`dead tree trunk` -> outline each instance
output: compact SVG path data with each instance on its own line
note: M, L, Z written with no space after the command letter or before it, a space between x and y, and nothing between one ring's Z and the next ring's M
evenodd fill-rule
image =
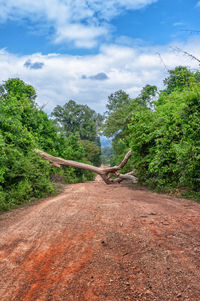
M137 178L133 175L134 171L124 174L120 174L118 171L124 167L131 155L131 150L126 154L120 165L111 167L105 168L96 167L91 165L75 161L62 159L62 158L55 157L47 153L37 149L36 148L35 152L41 155L44 159L49 161L53 167L54 166L60 168L62 164L63 165L66 166L70 166L87 170L94 172L100 175L103 180L106 184L119 183L123 181L124 180L130 180L134 183L136 183L137 182Z

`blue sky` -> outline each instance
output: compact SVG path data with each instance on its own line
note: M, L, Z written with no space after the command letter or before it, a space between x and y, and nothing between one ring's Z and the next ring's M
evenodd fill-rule
M30 0L0 0L0 66L1 70L0 79L2 81L12 77L19 77L28 83L32 84L38 93L38 103L45 106L45 111L50 112L56 104L63 104L71 98L80 103L85 103L100 112L104 111L108 95L119 89L125 89L131 96L135 97L146 83L162 86L162 80L167 74L158 52L169 69L181 64L194 68L198 68L197 63L173 50L177 47L190 52L197 56L200 52L200 0L86 0L41 0L35 3Z

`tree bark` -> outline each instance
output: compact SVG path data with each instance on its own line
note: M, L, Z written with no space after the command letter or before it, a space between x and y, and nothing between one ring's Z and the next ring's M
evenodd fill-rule
M134 183L137 183L137 179L134 175L134 170L128 173L124 174L121 174L117 171L124 167L131 155L131 150L126 154L120 165L106 168L97 167L87 164L75 161L62 159L63 158L56 157L49 154L40 150L36 149L35 152L41 155L44 159L49 161L50 162L52 166L59 168L63 165L66 166L70 166L87 170L94 172L100 175L103 180L106 184L119 183L123 181L124 180L130 180Z

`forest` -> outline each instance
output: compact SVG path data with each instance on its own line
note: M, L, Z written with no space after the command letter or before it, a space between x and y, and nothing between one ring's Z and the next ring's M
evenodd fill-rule
M107 111L102 115L97 113L86 105L81 105L72 100L67 101L63 106L56 106L50 115L46 114L42 107L38 106L36 100L37 96L33 87L18 78L9 79L1 84L0 89L0 211L5 211L16 207L23 203L56 194L58 190L56 183L75 183L93 180L95 175L89 171L70 167L56 168L33 151L39 149L54 156L98 166L102 163L108 165L116 165L120 163L128 150L132 149L132 155L123 170L124 173L134 170L140 184L154 190L177 194L200 200L200 72L191 70L183 66L179 66L174 69L168 71L168 75L164 80L164 89L160 90L155 86L145 85L137 97L131 98L125 91L119 90L109 96L106 105ZM100 136L105 136L112 139L112 146L101 147Z

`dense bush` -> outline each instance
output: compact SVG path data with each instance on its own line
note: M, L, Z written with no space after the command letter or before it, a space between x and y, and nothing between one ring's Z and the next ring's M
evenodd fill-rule
M138 174L141 180L150 185L159 188L184 188L200 193L200 85L194 85L181 91L175 91L169 95L164 93L160 97L161 101L156 103L156 107L155 111L144 110L135 114L130 125L130 144L133 150L134 165L138 170Z
M93 179L93 175L87 171L79 170L69 167L64 168L60 170L50 166L49 162L42 160L40 156L35 154L33 150L39 148L50 153L50 154L68 159L84 162L89 162L86 158L86 151L76 136L65 137L61 134L58 134L57 129L51 120L49 120L47 114L37 107L35 101L36 95L34 89L29 85L18 79L10 79L0 87L0 210L7 210L27 201L49 195L55 192L55 188L49 179L60 177L65 182L71 183Z
M125 95L124 103L121 96L119 100L119 91L115 96L115 109L110 112L106 117L104 134L108 136L113 135L113 150L114 154L113 163L119 163L129 148L133 150L132 156L126 167L126 171L136 168L140 183L147 185L152 188L166 191L177 190L194 196L200 199L200 93L199 72L194 73L186 68L179 66L174 69L169 71L169 76L164 80L165 90L157 92L156 86L145 86L139 96L134 99L130 99L121 90L120 95ZM113 116L121 116L121 118L112 123ZM110 104L109 98L108 104Z

